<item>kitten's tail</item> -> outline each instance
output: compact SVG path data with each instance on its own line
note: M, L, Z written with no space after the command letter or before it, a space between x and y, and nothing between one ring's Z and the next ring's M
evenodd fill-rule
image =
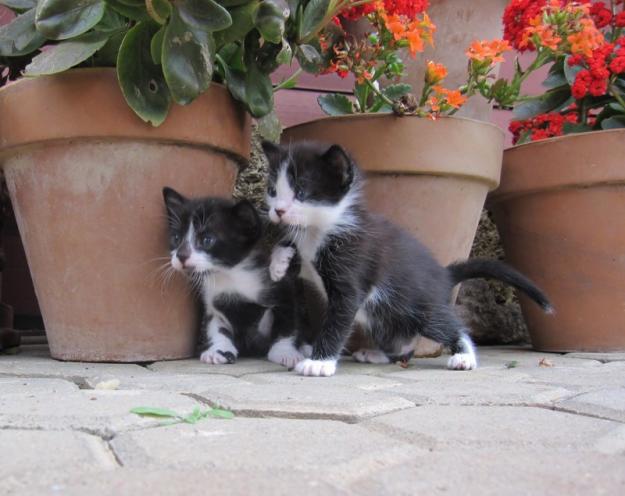
M545 312L550 314L554 312L554 309L546 296L532 281L522 274L501 261L489 259L476 258L461 262L457 262L452 264L447 267L454 285L455 285L465 280L477 278L490 278L499 280L520 290L526 294L539 305L542 307Z

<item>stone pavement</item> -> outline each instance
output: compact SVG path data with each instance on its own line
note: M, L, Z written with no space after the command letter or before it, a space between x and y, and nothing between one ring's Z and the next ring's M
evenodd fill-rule
M446 357L413 360L405 370L398 365L364 365L344 360L333 378L303 378L263 360L243 360L234 365L207 366L194 359L141 365L64 363L49 359L46 347L24 347L20 354L0 356L0 495L248 495L452 495L625 495L625 354L582 354L556 355L506 347L480 349L481 368L470 372L445 371ZM163 420L130 414L132 408L142 406L167 408L186 415L196 407L218 406L235 412L234 420L210 418L194 424L163 425ZM102 389L103 385L117 384L116 389Z

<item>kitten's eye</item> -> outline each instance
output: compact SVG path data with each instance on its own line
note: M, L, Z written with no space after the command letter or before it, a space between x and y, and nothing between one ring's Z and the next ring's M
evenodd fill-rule
M173 234L171 238L172 242L172 243L176 244L176 245L180 243L181 239L180 235L178 234Z
M206 235L207 236L203 236L201 240L201 245L203 249L207 249L211 247L214 243L214 238L210 236Z
M295 199L300 200L298 201L303 201L305 197L305 193L302 187L299 186L295 188Z
M274 186L273 185L269 185L267 191L269 195L269 196L274 197L276 196L276 190Z

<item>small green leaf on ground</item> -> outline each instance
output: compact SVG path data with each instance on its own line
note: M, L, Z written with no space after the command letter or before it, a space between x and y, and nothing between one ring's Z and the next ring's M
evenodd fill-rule
M514 368L516 368L519 364L519 362L515 360L505 363L505 368L509 369Z
M199 407L195 407L191 413L187 415L180 414L172 410L166 408L152 407L136 407L129 411L140 416L151 417L155 417L167 419L162 425L171 425L177 423L185 423L194 424L209 417L231 419L235 416L232 412L217 408L208 408L202 411Z
M129 411L132 413L142 416L170 417L179 418L181 417L174 411L169 409L164 408L152 407L136 407Z

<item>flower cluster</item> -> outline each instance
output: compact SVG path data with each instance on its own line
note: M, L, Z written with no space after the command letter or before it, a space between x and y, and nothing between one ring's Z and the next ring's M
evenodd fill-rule
M509 80L501 79L491 84L483 94L503 106L515 106L515 112L523 118L510 126L517 142L540 139L566 133L625 127L625 35L625 13L623 0L602 1L580 0L510 0L504 14L504 37L517 51L532 51L536 53L534 60L524 69L517 63L514 76ZM531 73L546 65L550 66L546 94L534 97L520 96L522 84ZM576 126L563 126L566 122Z
M353 2L344 8L319 38L320 49L323 61L320 70L321 74L335 73L340 77L355 76L354 100L344 95L330 94L319 97L319 102L323 110L334 115L343 113L393 111L398 114L416 115L435 119L441 115L452 115L474 94L485 91L494 68L503 58L503 53L511 48L509 43L502 40L475 42L468 49L466 53L469 59L467 78L467 83L457 88L448 88L444 85L448 72L444 65L431 61L427 63L422 90L419 96L412 95L410 85L400 82L403 75L404 65L400 57L400 49L405 49L413 57L424 50L427 45L433 45L433 38L436 28L427 14L428 0L375 0L368 3ZM370 31L365 34L352 34L349 28L352 21L362 19L368 22ZM379 84L383 77L388 81L383 85Z
M534 141L562 135L564 132L564 127L566 123L573 124L577 123L577 115L573 113L562 114L558 113L545 113L526 120L522 120L514 121L510 124L509 129L513 136L513 143L515 144L522 140L525 141L529 140Z

